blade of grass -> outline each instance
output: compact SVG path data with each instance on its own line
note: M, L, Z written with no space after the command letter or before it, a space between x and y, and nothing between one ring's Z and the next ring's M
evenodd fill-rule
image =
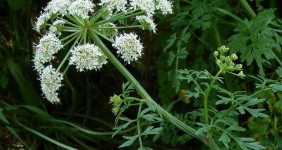
M46 140L62 148L69 150L79 150L77 149L72 147L64 144L52 139L47 136L46 136L43 134L24 125L20 123L17 121L16 121L18 125L22 127L24 129L44 139L45 140Z
M15 129L11 127L7 126L4 127L7 128L8 131L12 134L13 134L13 136L17 138L21 143L22 144L27 148L30 149L30 147L28 147L26 143L21 139L23 138L20 138L20 137ZM8 120L3 113L3 109L0 109L0 120L6 124L10 124Z
M36 106L40 108L42 108L42 105L41 105L39 96L36 93L36 92L32 86L28 81L27 79L22 73L19 67L13 60L14 59L10 59L7 61L7 65L11 74L14 78L18 86L18 89L21 94L22 97L25 104L30 105Z

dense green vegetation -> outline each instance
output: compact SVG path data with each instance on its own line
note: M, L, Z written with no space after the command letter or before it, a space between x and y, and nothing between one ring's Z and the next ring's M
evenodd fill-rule
M157 33L135 29L134 30L140 37L144 47L142 58L136 62L124 65L140 84L140 88L132 83L131 78L122 75L119 68L110 62L104 67L98 71L87 71L79 74L74 67L70 67L64 77L63 85L60 89L61 104L52 104L43 97L37 74L33 67L34 46L43 34L34 30L34 23L48 1L24 0L0 0L0 140L0 149L15 149L23 147L27 149L116 149L120 147L126 149L170 149L217 149L261 149L282 150L282 54L281 50L282 42L282 2L278 0L173 0L174 10L172 15L154 17L157 24ZM158 103L162 108L157 107L154 102ZM128 20L121 20L125 25ZM155 100L151 103L149 97ZM142 92L141 85L146 91ZM106 46L111 47L106 41ZM147 92L150 96L143 94Z

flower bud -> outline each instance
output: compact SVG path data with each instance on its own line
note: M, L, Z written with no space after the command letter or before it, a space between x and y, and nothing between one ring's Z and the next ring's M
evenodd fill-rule
M235 65L235 68L233 69L237 70L241 70L243 66L241 65L243 64L239 64Z
M123 101L120 97L121 96L115 95L110 98L110 103L113 103L114 107L115 107L121 104Z
M219 52L217 51L216 52L215 50L214 55L216 58L219 54Z
M232 60L237 60L238 58L236 54L232 54L231 57Z
M244 71L240 71L237 75L238 77L243 78L246 76L243 72Z
M219 52L223 54L224 53L228 52L229 50L229 48L224 46L224 45L219 48L218 49Z

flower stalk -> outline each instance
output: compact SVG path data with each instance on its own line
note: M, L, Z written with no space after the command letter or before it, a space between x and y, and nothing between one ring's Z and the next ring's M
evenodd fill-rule
M208 117L209 119L208 110L208 100L210 93L211 90L215 82L219 76L222 72L221 68L218 72L212 79L207 90L205 91L204 102L204 120L205 124L209 124L209 122Z

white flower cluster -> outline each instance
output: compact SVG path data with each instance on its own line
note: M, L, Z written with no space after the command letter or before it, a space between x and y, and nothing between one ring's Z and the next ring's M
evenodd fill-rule
M35 27L36 31L38 31L39 32L43 25L47 23L46 22L51 18L51 15L48 13L43 13L37 18L37 22L35 23Z
M75 15L85 19L89 18L89 13L90 13L94 12L94 8L95 6L91 0L51 0L43 10L45 10L44 11L37 20L35 24L35 28L39 33L40 31L40 30L48 20L50 20L52 15L57 14L55 15L63 16L67 14Z
M59 27L65 24L65 21L63 20L57 20L55 21L54 21L52 25L49 29L50 32L56 34L60 35L61 33L59 29Z
M51 33L49 33L41 38L38 45L35 46L36 49L33 61L34 63L35 70L40 74L44 67L44 63L46 63L52 60L54 57L53 55L59 51L59 50L63 48L63 46L61 42L56 36L55 34Z
M90 70L94 69L95 71L103 67L101 66L107 63L107 58L101 51L99 47L93 44L84 44L86 45L81 45L77 46L72 50L71 51L72 57L71 55L69 64L71 65L75 65L76 67L79 71Z
M46 99L52 103L56 103L60 102L60 99L58 98L58 94L57 92L62 85L61 82L63 79L63 75L55 70L52 66L53 65L49 65L43 70L40 78L41 84L41 89Z
M107 7L111 13L113 10L119 11L121 11L125 12L126 10L126 8L127 0L101 0L100 4L98 5L107 5Z
M49 2L44 10L46 11L44 12L49 12L51 14L58 14L56 13L63 15L67 14L67 10L71 2L70 0L53 0Z
M93 9L95 5L91 2L93 1L87 0L77 0L73 2L72 2L69 7L68 9L69 13L69 14L74 15L76 15L84 19L85 19L89 18L88 14L90 13L88 12L94 12L94 9Z
M156 30L156 24L154 23L152 18L144 15L140 16L138 16L137 15L136 20L138 20L143 27L143 29L147 29L153 31L155 34Z
M152 17L157 9L158 10L164 15L171 14L172 12L172 3L170 1L166 0L130 0L130 4L133 9L138 9L138 8L144 11L147 15L147 16Z
M144 11L147 15L151 17L153 15L156 8L154 0L131 0L130 4L133 9L137 9L138 8Z
M157 0L157 2L156 9L161 11L163 15L172 14L172 3L170 1L164 0Z
M140 56L141 58L143 47L139 40L137 35L133 33L128 34L124 33L116 37L113 46L114 47L117 49L117 53L120 54L121 54L121 58L123 58L125 62L127 62L129 65L131 61L136 61Z

